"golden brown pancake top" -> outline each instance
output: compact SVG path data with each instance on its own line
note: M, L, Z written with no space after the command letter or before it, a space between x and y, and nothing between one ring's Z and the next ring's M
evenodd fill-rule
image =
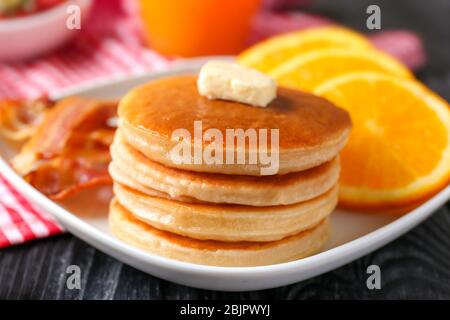
M197 77L192 75L170 77L156 80L132 90L122 100L119 107L119 117L128 124L145 131L149 134L169 139L175 129L184 128L191 132L192 140L194 136L194 121L202 120L203 131L212 128L218 129L225 135L225 129L279 129L279 144L281 149L301 148L319 145L329 140L337 139L343 132L351 126L351 121L348 113L322 98L303 92L282 87L278 88L277 98L265 108L261 108L235 102L222 100L211 100L199 95L196 83Z

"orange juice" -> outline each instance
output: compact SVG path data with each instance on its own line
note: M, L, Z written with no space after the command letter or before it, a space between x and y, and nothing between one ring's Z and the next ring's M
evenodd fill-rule
M252 18L259 9L261 0L151 0L140 0L140 9L147 38L149 45L163 54L189 57L192 56L222 54L234 54L243 49L249 36Z

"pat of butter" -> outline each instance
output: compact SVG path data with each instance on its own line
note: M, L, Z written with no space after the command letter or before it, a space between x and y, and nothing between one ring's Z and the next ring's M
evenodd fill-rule
M256 70L241 66L233 63L222 61L215 61L214 60L206 63L201 69L198 78L197 83L199 94L210 99L219 99L235 101L259 107L266 107L276 96L276 84L273 79Z

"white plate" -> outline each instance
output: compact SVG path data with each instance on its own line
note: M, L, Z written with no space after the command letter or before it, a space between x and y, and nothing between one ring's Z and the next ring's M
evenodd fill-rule
M431 215L438 208L450 199L450 185L425 203L407 214L402 216L383 214L368 214L338 210L332 214L332 234L330 240L322 252L310 257L286 263L256 267L213 267L182 262L158 256L133 247L113 237L107 227L107 204L96 204L91 201L83 201L85 194L61 204L54 203L27 183L13 171L7 162L0 158L0 172L26 197L52 214L70 232L102 251L136 268L153 275L174 282L199 288L236 291L266 289L290 284L313 277L336 268L362 256L382 246L403 234ZM102 98L113 98L122 96L132 87L156 78L175 74L196 72L203 60L194 60L175 67L168 71L127 78L101 81L68 90L64 95L78 95ZM0 155L7 160L16 153L13 147L0 138Z

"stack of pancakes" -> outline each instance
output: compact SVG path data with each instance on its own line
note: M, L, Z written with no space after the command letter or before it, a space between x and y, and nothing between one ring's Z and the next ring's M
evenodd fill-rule
M283 88L278 88L278 96L267 108L259 108L235 102L220 100L210 100L198 94L195 76L186 75L166 78L154 81L131 91L122 100L119 107L119 126L111 150L112 160L110 173L114 181L115 199L111 202L110 221L112 232L121 239L136 246L163 256L194 263L225 266L251 266L278 263L303 257L318 251L328 237L328 217L337 204L339 169L338 154L346 142L351 125L348 114L325 100L306 93ZM213 127L224 133L227 128L256 129L279 129L279 168L276 175L261 176L262 163L216 164L178 163L168 155L176 143L170 138L175 130L183 128L193 132L194 121L202 120L203 130Z

